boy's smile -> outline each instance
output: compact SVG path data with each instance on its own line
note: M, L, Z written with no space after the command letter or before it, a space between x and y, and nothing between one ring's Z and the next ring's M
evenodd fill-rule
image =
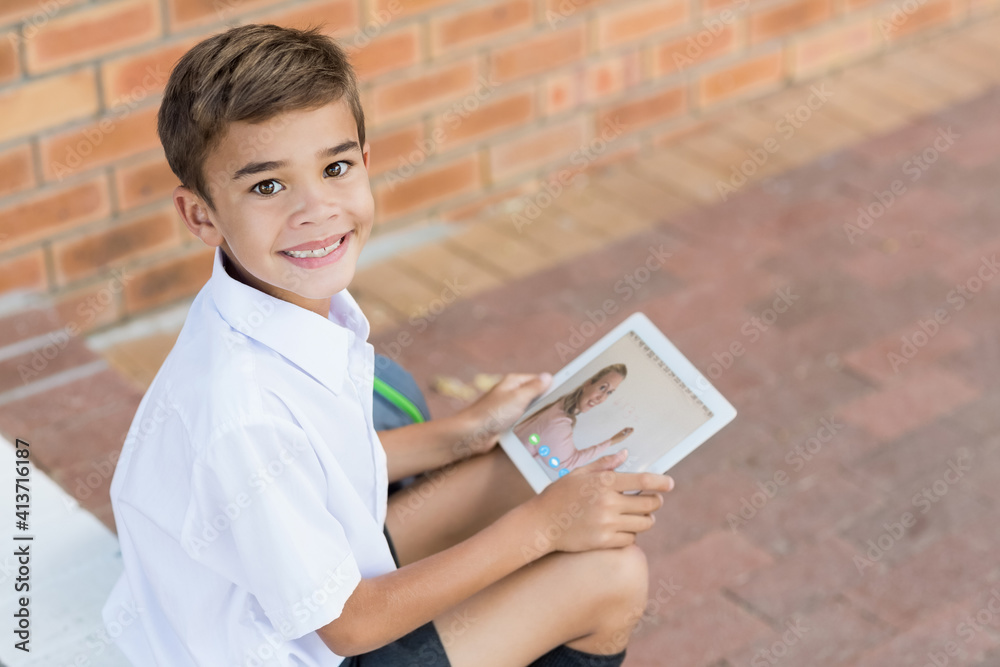
M375 211L367 173L369 146L359 147L356 121L345 101L339 100L311 110L288 111L261 123L234 122L206 160L204 172L215 211L183 185L175 190L175 202L188 227L208 245L221 247L226 255L226 268L234 278L266 293L327 316L330 297L350 285L360 252L370 234Z

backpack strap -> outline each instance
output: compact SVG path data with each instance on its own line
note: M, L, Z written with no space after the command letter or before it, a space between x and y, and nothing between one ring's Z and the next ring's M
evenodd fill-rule
M425 421L424 417L420 410L415 403L380 377L374 377L374 391L380 395L405 414L415 423L421 423Z

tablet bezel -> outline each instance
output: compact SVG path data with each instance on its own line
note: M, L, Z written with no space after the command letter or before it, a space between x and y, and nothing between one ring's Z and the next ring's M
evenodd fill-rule
M644 470L661 474L666 472L735 418L737 411L652 322L645 314L637 311L624 320L553 376L549 389L530 404L524 414L543 402L577 372L633 330L645 343L696 396L712 411L713 416ZM513 431L513 427L502 434L499 439L500 444L535 491L539 493L553 481L542 470ZM607 451L603 457L628 446L624 444Z

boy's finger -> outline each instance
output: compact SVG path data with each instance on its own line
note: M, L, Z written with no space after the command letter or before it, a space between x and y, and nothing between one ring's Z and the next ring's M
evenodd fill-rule
M553 376L549 373L545 372L535 376L529 381L525 383L525 387L531 387L533 391L540 392L544 390L548 386Z
M668 492L674 488L674 481L671 476L645 472L641 473L619 473L616 478L614 488L619 491L647 490L651 491Z
M500 383L511 388L529 386L543 376L549 376L551 379L551 375L547 373L538 374L516 373L508 373L503 378Z
M548 372L536 375L524 376L525 378L520 384L513 387L517 392L522 392L530 399L542 393L547 388L552 376Z
M583 471L596 471L611 470L625 462L627 458L627 450L623 449L615 453L603 456L585 465L574 469L572 472Z
M645 492L635 495L622 495L622 513L627 514L649 514L659 509L663 504L663 496L659 493L654 493Z

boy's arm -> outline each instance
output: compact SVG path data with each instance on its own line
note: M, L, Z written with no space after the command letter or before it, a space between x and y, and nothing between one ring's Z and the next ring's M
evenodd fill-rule
M475 427L471 424L466 413L460 412L452 416L420 423L416 423L377 433L386 455L388 478L389 483L400 480L406 477L437 469L455 461L469 456L474 453L469 445L468 440Z
M437 469L455 461L488 452L495 444L498 436L509 428L524 412L529 402L547 388L552 379L550 374L507 374L489 391L472 404L452 416L379 432L379 437L386 454L389 483L409 476Z
M534 548L521 550L534 533L537 514L528 502L513 509L489 526L468 539L445 550L381 576L362 580L346 603L340 617L316 631L330 649L341 656L350 656L373 650L389 643L431 620L495 582L545 554Z

